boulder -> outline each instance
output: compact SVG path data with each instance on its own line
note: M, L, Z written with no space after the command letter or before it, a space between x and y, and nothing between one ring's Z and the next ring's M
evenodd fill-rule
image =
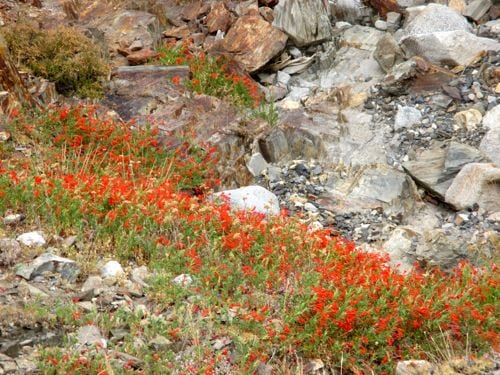
M407 56L421 56L433 63L450 66L465 65L469 65L482 51L492 51L496 52L500 51L500 43L491 39L478 37L467 31L460 30L450 31L436 32L428 34L422 34L406 37L401 40L401 47Z
M260 186L247 186L238 189L222 191L214 194L214 198L227 198L231 207L236 210L254 210L259 213L275 215L279 214L280 210L279 201L275 194Z
M287 36L281 31L273 27L270 23L266 21L259 15L247 15L239 18L229 30L223 42L223 48L228 52L234 54L234 59L249 72L255 72L261 68L284 49L287 41Z
M403 164L403 168L415 181L426 189L431 194L444 201L446 193L456 175L465 165L486 160L483 154L478 150L470 146L462 144L453 141L448 144L439 143L435 144L429 149L422 152L414 161L410 161Z
M408 37L432 34L438 32L457 31L471 31L471 27L464 17L454 10L444 5L432 3L425 6L412 7L407 9L407 13L406 21L403 28L403 36Z
M118 10L107 15L103 18L98 18L90 22L89 25L104 33L104 38L111 52L116 52L120 47L129 46L136 40L141 40L144 49L153 50L156 48L160 40L160 24L156 16L147 12L134 10Z
M469 2L463 11L463 15L472 19L477 22L488 12L492 5L492 0L474 0Z
M285 32L296 46L301 47L321 43L332 38L332 30L327 10L322 0L281 0L274 9L274 19L273 26Z
M461 210L473 207L474 205L478 205L483 211L492 212L500 211L500 168L497 164L483 163L472 163L463 167L462 169L454 179L451 185L446 192L445 201L456 209Z
M233 20L233 16L227 8L223 2L216 2L212 4L210 13L207 15L206 22L207 28L209 33L213 33L219 31L226 32L232 24Z
M80 272L78 264L72 260L55 255L51 253L44 253L35 259L29 264L20 264L16 269L16 275L20 276L28 280L30 280L47 272L57 272L64 278L71 282L75 282Z
M446 6L438 4L430 4L426 6L409 8L406 22L403 28L400 45L407 57L416 56L421 56L433 63L452 66L461 65L468 65L481 51L500 51L500 43L494 40L478 37L471 33L471 27L465 18L456 11Z
M412 212L416 206L418 199L418 195L413 182L405 174L383 164L364 167L358 172L348 178L338 182L333 189L329 189L318 201L320 207L338 214L365 212L375 209L381 208L388 214L408 214Z

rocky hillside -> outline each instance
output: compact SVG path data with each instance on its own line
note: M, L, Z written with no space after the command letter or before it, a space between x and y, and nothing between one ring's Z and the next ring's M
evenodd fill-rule
M497 263L500 241L500 6L488 0L455 0L433 3L418 0L324 1L320 0L208 1L196 0L20 1L0 0L0 156L0 343L0 374L25 374L171 374L335 374L339 373L456 374L492 374L498 371Z

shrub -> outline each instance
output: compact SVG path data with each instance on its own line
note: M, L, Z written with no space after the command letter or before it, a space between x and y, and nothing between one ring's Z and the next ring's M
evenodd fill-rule
M109 67L102 57L101 52L90 39L74 28L62 26L52 30L42 30L30 23L18 23L9 27L5 31L5 37L12 55L20 67L28 70L35 75L43 77L54 82L58 91L65 95L77 95L83 97L98 97L103 94L100 82L109 72Z
M158 49L159 57L158 61L164 65L190 65L191 80L183 83L189 88L198 93L212 96L227 100L240 107L253 108L259 107L262 97L255 82L247 75L241 75L230 71L228 62L222 57L208 57L202 52L193 54L191 46L189 41L185 41L181 43L172 42L168 43ZM181 83L179 77L174 77L173 82L177 84Z
M218 363L230 363L231 369L225 373L244 374L253 372L262 361L277 365L303 358L321 358L332 370L341 367L346 374L392 374L398 360L439 356L437 342L445 340L455 354L480 353L498 349L498 268L494 265L480 270L464 263L449 275L434 270L417 270L404 276L388 266L386 258L378 254L358 251L354 244L333 236L329 230L312 231L298 219L285 216L269 217L253 212L233 212L228 204L209 201L202 194L210 174L211 156L198 147L185 143L175 152L159 147L154 127L132 131L130 125L100 120L92 109L79 108L71 109L62 108L30 117L17 117L9 127L16 141L19 131L36 143L36 159L4 158L0 164L0 211L25 212L28 224L39 222L53 234L77 233L90 247L83 250L101 258L107 254L127 259L131 255L147 264L156 274L149 282L148 296L157 311L168 313L168 318L161 319L154 314L143 320L129 338L132 343L134 335L166 335L172 342L191 349L184 352L194 357L177 356L173 348L156 353L131 345L117 343L117 350L143 359L145 363L136 373L217 373ZM52 350L46 352L41 366L44 373L94 374L107 363L101 353L79 353ZM68 323L96 321L95 317L74 315L71 310L62 309L59 316ZM228 336L233 344L231 351L214 349L213 340ZM171 282L178 274L189 274L192 281L181 286ZM106 320L117 319L115 325L124 324L120 317L109 313L107 318L97 321L102 327ZM185 189L198 188L199 195ZM76 362L84 354L83 364ZM117 374L125 371L114 367Z

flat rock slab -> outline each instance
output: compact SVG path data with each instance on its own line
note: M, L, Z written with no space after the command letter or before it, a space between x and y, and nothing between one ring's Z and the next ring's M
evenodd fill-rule
M274 20L273 25L287 34L295 45L299 47L320 43L331 39L332 35L332 30L327 11L325 8L322 0L281 0L274 9Z
M500 211L500 168L498 165L489 163L473 163L465 166L454 179L445 196L445 201L458 210L462 210L472 207L477 204L483 211L492 212Z
M268 22L258 15L247 15L239 18L229 30L223 42L223 48L228 52L234 54L234 59L240 64L249 72L254 72L261 68L284 49L288 38L286 34L274 27Z
M453 179L463 166L467 164L486 160L482 153L473 147L455 142L450 142L449 144L437 143L432 148L421 153L416 160L407 162L403 164L403 168L416 182L422 186L433 195L444 201L446 192L452 183Z
M401 214L406 215L412 212L417 205L418 197L414 184L405 174L385 165L373 165L363 168L361 171L337 184L334 189L330 189L327 193L321 196L318 202L321 207L338 214L364 212L379 208L390 214Z
M407 56L420 56L425 58L431 62L437 64L453 66L470 64L482 51L492 51L496 52L500 51L500 43L492 39L478 37L471 33L461 30L455 31L450 31L436 32L428 34L422 34L406 37L401 40L401 47Z
M27 280L31 280L36 277L42 275L46 272L57 272L64 278L71 282L75 282L80 272L80 269L78 265L75 261L55 255L51 253L44 253L35 259L29 264L21 264L17 266L16 275L20 276Z

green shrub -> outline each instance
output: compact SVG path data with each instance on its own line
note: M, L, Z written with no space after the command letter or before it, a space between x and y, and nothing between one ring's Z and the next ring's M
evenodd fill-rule
M61 26L52 30L41 30L37 26L27 23L19 23L6 28L5 37L12 55L20 67L28 70L35 75L43 77L51 81L55 82L57 91L65 95L77 95L83 97L98 97L103 94L100 82L109 72L109 67L102 57L101 52L90 39L74 28Z

